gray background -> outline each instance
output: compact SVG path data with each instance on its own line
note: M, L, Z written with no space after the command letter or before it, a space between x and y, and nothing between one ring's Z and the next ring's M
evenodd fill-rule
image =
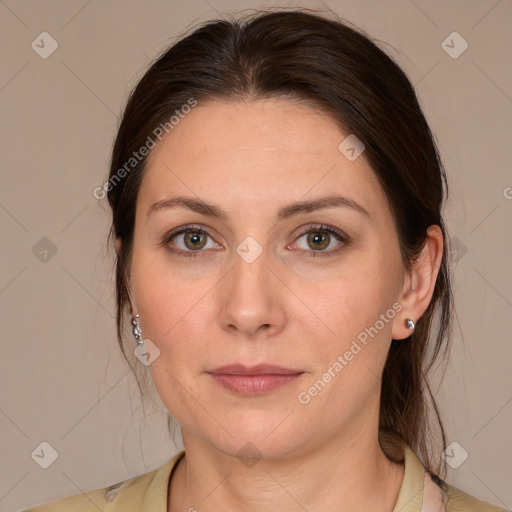
M93 190L104 182L118 117L130 91L157 53L195 23L242 9L286 5L272 3L219 0L165 1L76 0L72 1L0 1L0 67L1 150L0 233L2 238L0 292L2 349L0 383L0 511L10 511L108 485L158 467L182 447L173 443L166 431L166 412L157 396L142 409L133 378L116 345L112 258L104 247L110 220L107 206L93 197ZM456 316L451 359L442 383L432 385L442 411L449 444L456 441L468 454L468 458L448 475L448 481L478 497L508 509L512 507L511 462L512 387L510 367L512 358L512 293L511 252L512 198L511 147L512 91L511 42L512 2L508 0L454 1L399 0L386 2L333 0L327 4L311 2L287 3L292 6L329 7L382 42L384 48L402 65L416 87L428 121L437 137L449 178L451 196L445 214L454 246ZM44 440L58 452L58 458L45 470L30 456ZM45 30L58 42L58 49L44 60L31 46ZM456 30L470 46L456 59L449 55L441 43ZM460 52L462 40L447 39L452 52Z

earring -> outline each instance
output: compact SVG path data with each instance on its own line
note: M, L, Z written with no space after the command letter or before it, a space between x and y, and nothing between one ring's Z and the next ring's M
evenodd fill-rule
M143 346L143 340L141 328L138 320L139 316L139 314L138 314L133 317L132 318L131 322L133 327L132 331L133 335L139 346Z
M410 330L414 330L415 328L415 324L413 320L409 318L406 318L405 320L405 324Z

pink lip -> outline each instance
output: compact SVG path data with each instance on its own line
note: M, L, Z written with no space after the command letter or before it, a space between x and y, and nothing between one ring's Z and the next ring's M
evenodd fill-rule
M273 365L262 364L250 367L238 364L224 366L216 369L208 373L218 382L225 387L233 391L243 394L261 394L266 393L284 385L301 376L305 372L284 368L279 366Z
M266 393L284 385L301 376L303 374L281 374L273 375L269 374L255 375L244 375L222 374L211 374L214 379L226 388L241 394L261 394Z
M209 372L207 373L218 374L245 375L264 375L268 374L273 375L293 375L303 373L301 370L290 369L275 365L262 364L251 366L246 366L238 363L223 366Z

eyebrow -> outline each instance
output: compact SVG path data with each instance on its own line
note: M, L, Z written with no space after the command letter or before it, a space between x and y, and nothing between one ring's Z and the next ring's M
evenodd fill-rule
M339 195L330 195L320 198L292 203L282 208L277 214L276 219L281 221L293 216L303 213L309 213L316 210L327 208L345 207L361 213L370 220L372 219L370 213L362 206L350 198ZM158 211L180 207L184 207L203 215L215 217L227 222L228 216L227 212L218 206L203 201L192 197L181 196L159 201L153 204L148 208L147 217Z

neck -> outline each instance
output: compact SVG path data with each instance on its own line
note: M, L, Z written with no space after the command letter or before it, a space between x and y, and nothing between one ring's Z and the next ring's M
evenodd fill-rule
M175 469L169 488L169 512L235 510L242 512L265 512L272 508L287 512L301 510L335 510L341 512L357 510L377 510L385 512L393 512L404 475L404 465L395 463L388 459L378 443L378 434L361 431L356 437L326 440L308 450L303 448L297 454L273 459L263 458L251 465L244 465L240 459L219 451L210 445L201 443L184 430L183 437L186 453Z

